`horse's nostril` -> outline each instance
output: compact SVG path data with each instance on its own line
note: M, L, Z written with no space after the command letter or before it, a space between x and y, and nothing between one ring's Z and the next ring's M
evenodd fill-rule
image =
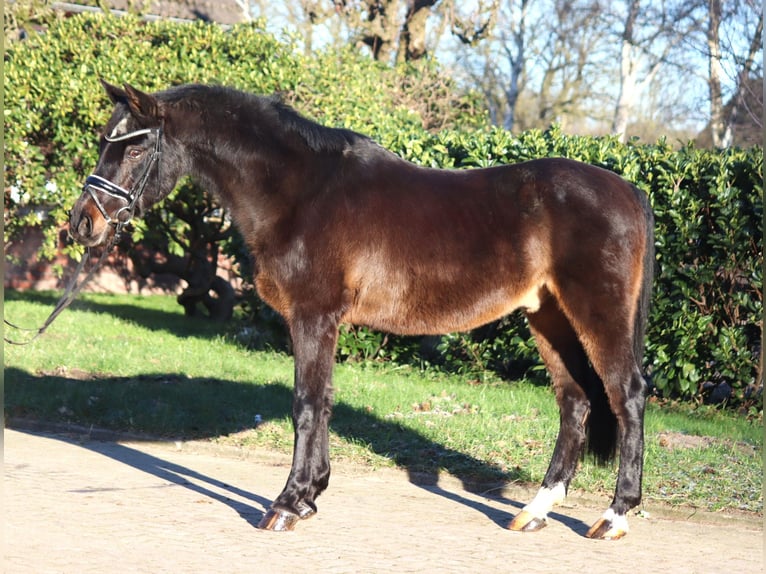
M92 221L89 216L85 215L81 220L78 226L78 232L81 237L88 237L91 235L93 227Z

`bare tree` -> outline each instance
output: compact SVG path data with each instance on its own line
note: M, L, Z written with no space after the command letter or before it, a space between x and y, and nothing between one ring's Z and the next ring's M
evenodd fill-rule
M762 128L762 92L760 99L760 110L747 109L747 102L756 100L748 91L752 85L749 81L751 73L757 64L756 56L762 48L763 14L758 12L753 1L730 3L728 11L724 11L723 0L708 0L708 10L707 43L709 67L708 83L710 100L710 128L712 143L715 147L727 147L733 144L734 128L741 113L746 112L753 121ZM730 41L722 43L722 25L726 19L731 20L741 18L744 33L739 45L747 46L745 55L738 54L736 45ZM724 102L722 84L726 78L723 62L726 55L733 63L734 69L732 78L735 89L731 104L727 111ZM747 12L756 17L749 19Z
M597 0L504 0L498 4L493 31L479 46L465 49L459 61L462 71L467 75L469 84L480 89L485 95L492 122L513 131L548 126L555 122L565 123L571 118L584 116L593 109L603 110L603 82L596 79L604 76L603 62L615 61L604 56L607 30L601 17L602 9Z
M586 0L582 2L573 2L566 0L555 0L552 13L548 13L545 22L536 27L539 41L535 53L535 64L542 73L538 91L537 126L543 127L555 122L564 123L573 116L579 116L587 114L586 106L602 99L595 79L603 72L598 70L597 61L604 49L606 32L600 24L600 7L597 0Z
M375 59L389 63L417 60L435 52L446 43L449 55L441 48L440 61L449 62L454 54L465 86L483 91L492 122L514 130L549 126L553 121L598 133L610 131L625 139L628 133L661 133L670 119L692 131L691 117L701 106L689 97L691 82L696 90L708 87L710 99L703 113L711 116L717 146L731 141L734 124L746 116L761 125L761 106L753 105L752 74L757 73L763 18L754 19L755 0L610 0L304 0L288 3L269 3L264 0L249 0L249 4L259 6L262 14L280 12L282 19L300 32L307 53L313 49L314 30L320 25L326 26L322 38L341 44L351 41L368 48ZM703 72L702 57L710 69Z
M695 16L699 6L695 1L681 0L678 4L664 3L658 7L654 3L642 7L641 0L627 0L626 9L622 22L620 37L620 78L619 87L611 131L623 141L627 139L627 128L637 100L663 66L669 64L671 55L686 36L699 27L699 19Z
M376 60L387 62L401 62L421 59L431 52L428 40L428 22L438 20L443 24L438 29L444 29L445 18L450 25L450 29L461 41L474 44L486 36L493 23L494 6L498 0L488 0L490 7L488 12L485 5L486 0L479 0L476 8L470 11L471 18L461 18L457 13L456 0L333 0L336 12L344 18L347 24L360 43L368 47ZM439 38L433 38L434 46Z
M510 131L516 126L516 108L519 97L524 88L528 43L527 25L530 7L536 0L504 0L481 5L473 12L462 16L453 8L449 15L452 32L462 45L459 61L462 71L467 75L469 83L481 90L485 96L492 123L503 126Z

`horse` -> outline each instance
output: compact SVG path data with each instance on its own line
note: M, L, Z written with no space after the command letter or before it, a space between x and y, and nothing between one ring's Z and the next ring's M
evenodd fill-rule
M643 430L647 383L641 372L654 261L653 216L645 193L609 170L563 158L545 158L479 169L445 170L416 166L352 130L325 127L304 117L277 97L256 95L222 86L188 84L149 94L127 84L120 87L101 81L115 108L100 138L100 158L70 213L70 236L87 247L103 244L122 226L168 195L182 176L192 176L227 207L255 262L255 286L260 297L284 318L292 341L294 372L292 415L294 438L292 465L284 488L265 512L257 527L274 531L290 530L317 512L316 498L329 486L328 422L332 411L332 375L339 325L352 324L404 335L429 335L470 330L520 309L525 315L551 380L560 412L560 427L549 466L537 494L506 526L513 531L531 532L543 528L554 505L563 502L580 458L586 450L605 462L620 451L613 501L585 535L589 538L618 539L628 532L627 512L641 502L644 439Z

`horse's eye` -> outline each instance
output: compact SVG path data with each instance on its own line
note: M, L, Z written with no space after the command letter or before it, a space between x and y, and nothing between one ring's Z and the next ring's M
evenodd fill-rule
M132 160L138 159L143 155L144 151L143 149L135 147L132 147L127 150L127 154L126 154L129 159L134 159Z

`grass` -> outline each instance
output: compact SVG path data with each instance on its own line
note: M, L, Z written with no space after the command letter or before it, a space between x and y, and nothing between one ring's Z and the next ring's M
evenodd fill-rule
M5 418L22 417L146 433L156 436L204 440L291 452L292 445L290 414L293 359L282 353L247 350L236 343L235 324L223 326L185 317L173 298L102 295L85 295L64 312L42 337L26 347L5 346ZM558 412L551 390L521 381L470 384L458 376L394 364L350 363L337 365L334 380L336 405L331 426L331 457L374 466L398 465L413 473L434 475L446 471L472 485L498 481L539 484L546 470L558 429ZM762 513L762 424L715 409L649 405L646 420L645 502L659 502L711 510ZM17 324L34 326L42 323L57 298L52 293L6 293L5 316ZM613 491L617 465L600 467L584 459L571 489L607 495Z

